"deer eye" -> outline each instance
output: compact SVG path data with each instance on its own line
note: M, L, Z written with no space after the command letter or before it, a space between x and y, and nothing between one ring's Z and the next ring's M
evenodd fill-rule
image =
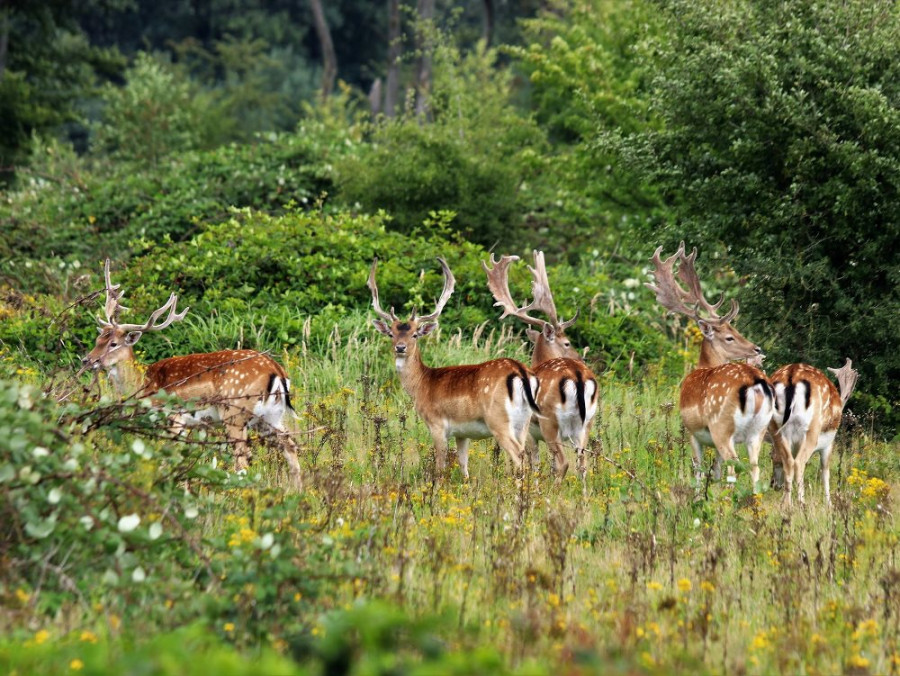
M734 337L730 335L729 335L725 337L725 340L728 342L732 342L734 341Z
M571 342L569 341L565 341L564 344L564 346L568 348L569 347L571 346Z
M113 341L113 342L110 343L110 347L112 347L114 348L118 346L118 343Z

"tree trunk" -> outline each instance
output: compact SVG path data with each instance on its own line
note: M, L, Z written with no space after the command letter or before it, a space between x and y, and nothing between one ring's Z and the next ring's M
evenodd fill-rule
M418 46L420 57L417 70L416 87L416 116L422 119L426 114L431 85L432 61L432 41L433 21L435 10L435 0L418 0L418 12L420 25L418 32Z
M321 0L309 0L309 5L313 15L315 30L322 50L323 70L321 89L323 98L328 98L332 92L337 74L337 59L329 28L324 13Z
M494 21L495 17L493 0L483 0L484 6L484 11L483 37L486 47L490 47L492 41L494 29Z
M389 16L389 25L388 38L389 42L388 59L388 70L386 79L384 113L389 118L393 118L396 113L397 100L399 89L399 61L401 44L400 43L400 19L399 0L388 0Z

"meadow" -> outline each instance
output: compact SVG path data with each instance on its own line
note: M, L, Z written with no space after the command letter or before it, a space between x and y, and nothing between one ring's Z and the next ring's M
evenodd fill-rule
M214 663L225 673L546 673L894 673L900 670L900 577L896 561L898 534L891 508L899 473L896 444L875 441L870 420L856 419L842 427L832 461L833 507L825 508L815 459L811 465L807 506L784 510L778 490L755 495L741 466L735 488L708 478L697 486L677 409L677 381L646 368L637 382L601 375L602 404L593 431L585 486L571 472L560 485L554 481L546 454L518 480L492 440L473 443L468 483L454 464L449 480L436 480L430 438L398 384L387 342L359 312L335 329L325 342L278 355L292 377L305 488L292 495L281 455L256 445L251 472L243 477L229 473L230 454L214 435L172 440L159 432L158 414L135 402L118 403L101 380L76 386L69 371L51 380L33 370L18 377L70 402L50 412L66 442L47 442L18 418L0 425L25 425L27 443L1 469L5 518L13 527L2 561L16 585L3 587L1 663L7 673L116 673L141 667L142 673L204 673ZM528 360L526 340L505 327L482 326L472 335L446 328L422 345L426 364L454 364L506 355ZM21 384L3 389L16 395L18 413L35 414L40 391ZM35 528L32 514L60 506L49 534ZM765 480L772 471L765 448L761 464Z

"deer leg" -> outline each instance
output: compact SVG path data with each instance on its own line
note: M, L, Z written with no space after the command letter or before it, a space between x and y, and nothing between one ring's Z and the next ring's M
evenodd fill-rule
M772 441L773 445L772 452L773 463L777 462L776 467L781 467L784 493L782 504L788 507L792 506L792 489L794 480L796 464L790 447L780 433L776 433L772 435ZM773 470L773 480L776 478Z
M524 453L524 443L521 442L504 429L494 434L496 440L502 449L506 451L510 458L517 473L521 471L523 466L522 457Z
M430 430L433 439L435 450L435 472L440 477L444 476L447 472L448 438L443 424L432 426Z
M692 462L695 474L695 478L698 483L702 482L703 471L702 466L703 448L699 441L692 434L690 441L693 453L692 456Z
M538 440L533 435L529 434L526 439L525 443L526 451L529 455L533 469L537 470L540 465L540 453Z
M565 457L564 449L559 437L559 425L554 416L549 416L539 421L541 433L550 451L551 460L558 482L562 480L567 472L568 468L568 462Z
M471 440L468 438L456 437L457 456L458 460L464 479L469 480L468 460L469 448Z
M233 452L235 460L235 471L238 472L249 470L249 446L247 440L247 431L245 425L229 423L225 426L228 441L233 444Z
M830 489L830 470L829 466L830 462L830 457L832 450L833 441L820 450L820 458L822 474L822 479L824 490L824 497L826 506L831 506Z
M807 431L802 441L795 461L798 499L801 505L805 505L805 497L804 474L806 465L814 452L819 434L818 428L810 427Z
M278 440L278 442L281 447L283 455L288 466L293 487L299 492L303 489L301 470L298 455L298 448L294 440L289 437L285 437Z
M726 472L727 472L726 482L733 485L736 481L735 471L732 463L738 460L738 456L735 449L732 433L723 434L710 430L711 436L721 461L728 463Z
M760 493L759 482L760 469L758 460L766 430L762 430L756 439L751 439L747 444L748 456L750 464L750 469L752 484L752 489L754 493Z
M770 425L768 432L768 441L771 443L770 454L773 470L770 482L770 488L774 490L783 490L785 485L784 464L782 458L782 454L777 445L776 438L779 437L777 429L774 429L774 425Z

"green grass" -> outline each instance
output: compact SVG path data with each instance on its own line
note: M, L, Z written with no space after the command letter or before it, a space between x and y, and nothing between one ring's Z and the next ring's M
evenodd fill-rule
M250 658L281 652L317 673L324 668L337 617L350 624L358 673L387 673L374 654L408 655L408 665L428 665L429 649L412 638L366 641L361 626L374 620L354 610L382 600L412 620L387 634L414 637L420 622L441 618L425 632L439 641L441 654L467 660L458 673L472 673L484 647L508 669L536 674L583 669L630 673L896 673L900 667L900 572L896 561L898 533L891 511L900 472L899 447L874 440L863 423L840 433L832 460L833 508L825 508L817 461L807 473L807 508L783 509L778 491L754 496L742 465L734 489L711 481L695 487L689 445L679 424L676 382L622 383L602 375L602 405L595 423L585 492L572 473L559 485L552 479L545 447L538 467L518 480L493 442L473 442L468 483L455 465L447 482L434 480L431 441L395 374L388 343L360 320L336 328L329 343L278 355L291 374L298 417L294 424L307 486L300 497L285 496L289 479L279 455L258 447L251 474L260 480L243 488L200 485L191 489L202 508L196 523L200 549L228 574L217 585L199 576L174 588L146 591L139 609L134 595L117 596L101 586L82 596L55 592L51 600L12 570L3 588L0 621L8 637L0 651L0 664L43 630L89 669L115 671L120 663L104 652L93 666L70 649L84 629L99 633L120 655L187 622L200 622L222 648ZM501 355L529 358L523 338L485 329L476 340L449 332L423 343L424 360L432 366L481 361ZM264 532L273 532L285 551L306 552L284 563L317 580L311 593L287 576L270 590L265 576L288 575L268 563L258 544ZM212 446L195 452L202 463L229 463L227 450ZM134 468L149 487L164 468L162 458ZM38 660L21 663L19 674L42 671ZM772 471L766 447L761 460L764 483ZM127 449L132 436L105 445ZM164 587L164 569L147 567ZM162 456L167 442L147 441ZM312 648L297 648L298 635Z

